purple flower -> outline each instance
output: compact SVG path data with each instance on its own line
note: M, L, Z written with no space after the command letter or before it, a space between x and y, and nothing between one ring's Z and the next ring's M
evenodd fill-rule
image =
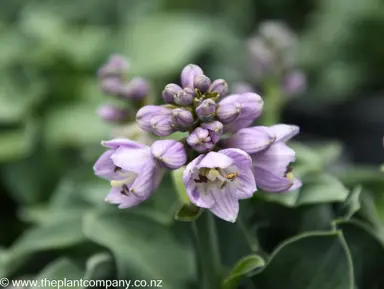
M118 208L127 208L135 206L148 198L159 185L163 175L163 170L156 163L151 153L150 147L135 142L127 139L115 139L101 143L109 149L101 155L94 165L94 171L96 175L111 181L112 188L105 200L110 203L119 205Z
M255 179L259 187L268 192L285 192L297 189L301 186L300 180L294 177L292 169L289 165L290 163L295 161L295 152L284 143L299 132L299 127L291 125L279 124L269 127L270 131L275 134L276 138L274 143L265 150L251 154L253 162L253 171Z
M242 120L253 121L260 116L264 104L262 98L258 94L252 93L246 93L242 94L237 94L228 96L221 100L218 106L216 113L218 120L225 124L229 124L233 122L238 119Z
M126 84L122 84L119 91L119 95L122 97L127 99L140 100L147 96L149 90L149 86L146 80L136 77L138 78L134 78L127 83Z
M116 77L107 77L109 78L105 78L100 81L100 87L102 91L106 94L113 96L115 96L119 95L121 88L122 84L120 79Z
M166 103L175 103L175 98L177 93L182 90L182 88L176 84L171 83L171 84L166 85L166 86L162 94L163 98Z
M154 142L151 147L151 152L154 158L159 162L161 166L170 169L177 169L184 165L187 159L187 156L185 151L184 146L181 142L179 142L172 140L160 140Z
M118 78L122 77L122 75L128 72L129 68L129 64L128 62L123 56L119 55L112 55L108 60L99 70L98 74L99 78L114 77L118 77Z
M215 144L219 141L221 136L223 133L223 125L221 122L217 121L211 121L213 122L203 123L202 122L201 127L204 129L208 130L211 141Z
M103 120L110 122L121 122L126 120L129 114L128 110L126 109L121 109L111 105L103 105L98 108L97 113Z
M214 100L210 99L205 99L196 109L196 113L200 120L204 122L209 121L211 121L214 117L216 109L216 104Z
M206 76L202 74L200 74L194 78L194 83L193 81L194 88L199 90L199 91L203 93L207 92L210 87L211 83L211 80Z
M218 79L214 81L213 82L209 88L209 92L213 93L215 92L219 94L221 96L225 96L228 92L228 86L226 81L222 79Z
M171 119L171 123L174 128L180 130L180 131L184 131L191 127L195 122L195 121L192 114L189 110L181 108L177 108L177 109L172 110Z
M263 150L272 144L276 140L276 136L273 131L269 128L264 126L254 126L256 127L245 128L241 129L236 133L229 138L227 140L223 141L224 147L230 148L231 147L238 148L250 154L252 154Z
M212 140L210 135L210 131L208 129L204 129L200 127L197 127L187 138L187 142L192 148L198 152L203 153L208 151L212 149L215 145Z
M183 88L190 87L188 88L194 89L194 81L195 77L201 74L203 74L203 70L198 66L193 64L188 64L188 65L184 67L181 73L181 83Z
M194 90L188 87L182 90L178 91L174 98L175 103L182 106L188 106L192 104L195 93Z
M208 154L199 156L187 165L183 175L183 179L191 202L197 206L204 208L208 208L212 213L226 221L235 222L239 211L239 204L238 200L250 198L256 190L256 184L251 170L252 162L250 156L246 153L238 149L225 149L218 152L209 152Z
M304 91L306 87L306 78L304 74L300 71L296 70L289 73L284 77L283 88L284 92L289 95L292 95L300 93Z
M171 122L171 110L162 106L148 105L143 107L138 111L136 116L136 120L141 128L147 132L151 132L159 136L167 136L173 133L173 128Z

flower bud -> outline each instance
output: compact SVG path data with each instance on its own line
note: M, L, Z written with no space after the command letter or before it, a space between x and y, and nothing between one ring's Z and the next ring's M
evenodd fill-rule
M181 83L183 88L190 87L188 88L194 89L194 81L195 77L203 73L202 69L198 66L193 64L188 64L190 65L185 66L182 71L181 74Z
M226 81L222 79L218 79L214 81L213 82L209 88L209 92L215 92L219 94L221 96L225 96L228 92L228 86Z
M201 127L209 131L209 134L213 143L215 144L219 141L221 136L223 133L223 125L221 122L217 121L214 121L210 122L206 122L201 124Z
M162 106L148 105L146 106L145 106L140 109L139 110L136 115L136 120L140 127L144 130L148 132L153 132L152 121L151 123L152 118L158 115L171 115L171 110Z
M147 96L149 89L149 87L148 82L141 78L133 78L132 80L127 83L122 85L120 91L119 95L122 97L127 99L140 100Z
M160 136L167 136L173 133L174 129L171 123L171 115L168 113L162 113L152 117L150 122L152 127L152 131L155 135Z
M179 91L178 92L174 98L175 103L179 105L186 106L188 106L192 104L195 93L193 90L193 89L187 87L187 88L184 89Z
M213 119L215 114L216 108L216 103L211 99L206 99L196 108L196 112L198 116L201 121L209 121Z
M103 120L110 122L121 122L127 119L128 115L128 110L126 109L121 109L111 105L103 105L98 108L97 113Z
M171 123L174 128L181 131L185 131L186 130L193 125L195 121L191 112L185 109L179 108L172 110L171 119Z
M262 98L258 95L254 93L246 93L242 94L237 94L228 96L220 101L216 114L219 120L224 124L228 124L234 122L238 118L244 120L255 120L261 114L262 110L264 104Z
M206 152L210 150L214 147L214 143L213 143L208 130L200 127L197 127L187 138L187 143L195 150L200 153L202 153Z
M306 80L305 76L302 72L298 71L293 71L286 75L284 79L283 86L284 92L288 95L292 95L297 94L304 91L306 87Z
M203 74L199 74L194 78L194 82L193 84L195 89L197 89L201 92L203 93L207 92L211 84L211 80L206 76Z
M256 127L245 128L241 129L233 135L228 139L223 142L225 147L230 148L238 148L250 154L252 154L263 150L272 144L276 140L276 136L274 132L270 128L263 126L254 126Z
M175 103L175 97L178 92L182 90L183 89L179 86L175 84L171 83L171 84L166 85L164 90L162 94L162 96L165 102L168 103Z
M105 93L112 96L116 96L119 95L122 85L120 79L116 77L109 77L101 80L100 83L101 90Z
M99 69L98 74L99 78L114 77L120 77L127 72L129 68L129 64L127 60L122 56L118 55L113 55L107 60L109 61L106 63Z
M163 166L169 169L177 169L184 165L187 160L186 152L183 143L172 140L158 140L153 143L151 147L151 152L154 158Z

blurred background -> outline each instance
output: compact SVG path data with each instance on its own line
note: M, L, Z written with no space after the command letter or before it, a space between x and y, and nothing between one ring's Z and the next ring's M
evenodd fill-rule
M140 222L142 217L158 220L146 233L134 231L125 238L118 236L112 244L115 215L107 217L94 212L101 208L105 209L104 200L109 184L93 176L92 165L103 150L99 142L111 137L114 126L106 123L96 115L97 107L111 100L98 88L97 69L113 54L118 53L127 57L131 64L130 76L139 75L147 78L151 85L151 98L160 101L162 88L169 82L178 82L181 69L188 63L195 63L201 66L209 77L226 79L230 87L241 81L253 81L249 58L250 39L258 33L260 24L267 20L279 20L292 30L295 40L295 66L306 78L305 89L288 97L279 111L280 121L300 125L302 133L297 139L306 143L330 140L334 145L330 153L337 151L336 167L343 166L341 176L366 180L366 167L377 167L384 162L383 136L384 132L384 2L380 0L236 0L197 0L191 1L169 0L2 0L0 14L0 275L19 276L59 274L83 277L84 270L90 274L104 266L111 271L109 250L116 253L128 240L136 245L128 253L131 260L144 260L137 272L152 271L148 266L154 259L159 268L159 252L169 245L167 231L157 226L159 220L164 224L169 224L173 214L169 208L169 199L153 199L117 229L125 230L131 228L128 223L133 220ZM155 229L161 231L162 239L146 243L142 239ZM177 246L174 253L190 260L192 255ZM253 87L268 101L268 93L254 82ZM170 276L173 269L169 265L164 273ZM186 236L175 233L178 239Z

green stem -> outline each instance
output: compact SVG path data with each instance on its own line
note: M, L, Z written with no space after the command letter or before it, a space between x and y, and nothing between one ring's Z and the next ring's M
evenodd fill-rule
M252 252L256 252L260 251L260 246L258 241L256 237L249 233L249 231L242 219L241 219L239 215L236 223L244 235L245 238Z
M213 215L209 212L205 212L197 220L192 223L192 230L195 237L197 259L199 262L199 279L201 283L199 288L204 289L219 289L221 282L221 261L215 221Z
M279 83L276 81L267 81L264 87L265 89L265 104L264 111L262 117L262 123L267 126L279 123L283 107L284 107L284 97L282 94Z

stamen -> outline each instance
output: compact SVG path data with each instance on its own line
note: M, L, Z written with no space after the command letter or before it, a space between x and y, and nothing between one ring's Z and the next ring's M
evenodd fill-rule
M122 187L122 191L121 189L120 193L126 196L128 196L129 190L129 189L125 183Z
M291 166L288 166L286 171L284 175L284 177L291 181L293 181L295 177L294 178L293 169Z
M121 170L121 167L115 166L114 171L115 173Z
M239 173L237 172L233 173L231 173L226 175L226 178L231 181L235 180L238 176Z

